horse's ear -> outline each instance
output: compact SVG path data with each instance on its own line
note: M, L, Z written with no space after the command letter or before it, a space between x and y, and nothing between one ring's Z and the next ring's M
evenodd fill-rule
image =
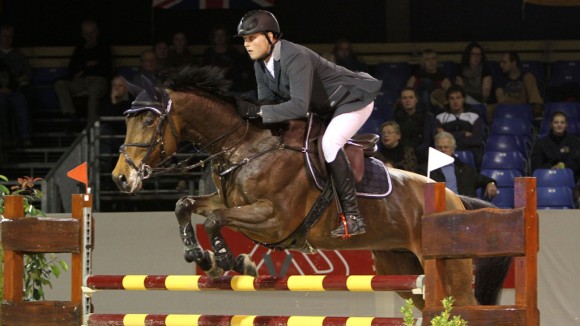
M134 97L136 97L142 90L142 88L136 85L131 83L128 81L123 77L121 77L125 83L127 87L130 94Z
M153 99L157 101L161 100L158 95L154 84L149 78L143 75L141 75L142 80L144 88L144 89L151 99Z

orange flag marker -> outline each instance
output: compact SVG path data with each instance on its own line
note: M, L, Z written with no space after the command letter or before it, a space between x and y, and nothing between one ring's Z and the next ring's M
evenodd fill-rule
M71 170L66 173L68 177L85 184L85 188L88 193L88 177L87 166L87 162L83 163Z

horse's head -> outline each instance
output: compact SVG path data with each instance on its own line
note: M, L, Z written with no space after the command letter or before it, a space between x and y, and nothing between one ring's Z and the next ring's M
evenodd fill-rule
M171 103L168 99L168 95L162 90L155 88L152 82L143 77L144 89L129 84L129 89L136 97L130 109L125 112L126 118L126 135L124 144L120 148L120 155L112 176L119 189L124 192L131 193L137 192L141 189L143 180L151 176L152 169L167 157L176 151L179 139L175 126L169 115L171 108Z

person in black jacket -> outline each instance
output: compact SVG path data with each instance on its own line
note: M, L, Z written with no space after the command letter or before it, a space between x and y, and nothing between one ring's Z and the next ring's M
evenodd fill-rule
M580 140L574 135L568 134L567 129L567 116L559 111L555 111L551 117L551 129L548 135L537 140L533 147L531 159L532 170L543 168L548 169L569 168L574 172L575 180L578 181L580 176Z
M99 30L96 22L89 20L84 20L81 25L81 33L84 40L84 43L76 47L70 59L68 67L68 75L66 79L55 82L55 91L59 99L61 110L63 115L71 119L72 123L78 122L77 117L78 113L74 106L72 97L87 95L88 99L87 120L88 124L92 124L98 117L98 108L101 100L107 93L108 87L108 83L112 70L112 57L110 47L101 42L99 36Z
M490 199L497 195L497 190L495 180L476 172L475 168L470 165L466 164L456 158L452 164L447 165L435 170L430 173L430 178L436 181L446 183L446 187L458 194L473 197L477 197L476 193L476 189L480 188L484 188L484 197ZM435 137L435 148L440 151L450 156L454 156L456 145L453 135L447 132L439 132ZM422 165L419 172L426 175L426 166Z
M338 228L331 232L331 237L342 237L366 233L366 228L358 207L353 173L343 147L347 141L362 127L373 111L374 101L381 88L382 82L363 72L354 72L330 62L306 47L282 39L278 22L272 13L262 10L247 12L238 25L238 36L244 38L244 46L253 62L257 84L258 100L272 102L277 104L258 105L242 100L237 101L238 111L242 117L249 119L261 119L264 124L279 123L294 119L304 119L312 113L324 117L329 121L321 141L325 160L328 164L331 177L346 221L347 228L341 223Z

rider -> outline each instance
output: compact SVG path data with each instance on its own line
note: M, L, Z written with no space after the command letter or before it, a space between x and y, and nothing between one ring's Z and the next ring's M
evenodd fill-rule
M332 180L336 189L350 235L365 233L365 225L358 209L353 173L343 147L348 140L358 131L372 113L374 100L380 89L382 82L363 72L353 72L326 60L306 47L281 39L281 32L276 18L272 13L262 10L254 10L245 14L238 24L237 36L244 38L244 46L254 63L259 100L277 104L260 106L238 99L238 111L244 118L256 118L261 117L264 123L274 123L308 117L309 111L331 119L322 138L322 146L325 160L329 165ZM343 237L347 234L342 222L339 227L330 234L334 237Z

